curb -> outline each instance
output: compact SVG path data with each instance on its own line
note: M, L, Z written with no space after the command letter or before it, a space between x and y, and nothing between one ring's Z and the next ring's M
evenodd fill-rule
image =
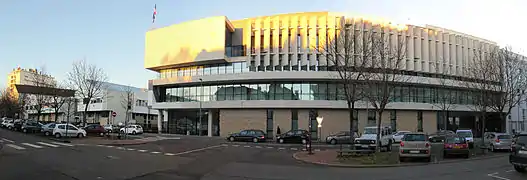
M120 146L135 145L140 145L145 144L150 142L146 141L142 141L144 142L128 143L97 143L97 145L109 145Z
M473 161L489 159L504 157L509 156L506 154L502 155L498 155L488 156L476 158L455 160L440 161L435 163L413 163L397 164L375 165L360 165L340 164L330 163L318 162L314 162L302 159L297 156L298 153L304 153L302 152L297 152L293 154L293 158L298 161L301 161L307 163L318 165L333 167L348 168L381 168L396 167L400 167L421 166L430 165L441 164L445 164L462 162Z

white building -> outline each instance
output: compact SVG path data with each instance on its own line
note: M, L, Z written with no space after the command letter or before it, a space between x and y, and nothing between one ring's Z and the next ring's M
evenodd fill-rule
M527 131L527 102L525 101L521 101L516 107L512 108L510 113L507 118L507 126L506 128L508 133L512 133L513 129L517 132Z
M103 86L106 87L101 97L92 98L88 106L87 121L88 123L113 124L125 123L126 117L126 102L127 92L131 92L133 97L131 109L129 114L130 116L128 123L138 124L142 125L145 129L149 129L151 127L157 127L157 116L158 112L157 110L149 109L148 104L150 96L148 90L139 88L121 85L111 83L107 83ZM84 112L85 106L80 98L78 101L77 111L79 112L79 117L82 117L82 112ZM111 115L115 113L115 118Z

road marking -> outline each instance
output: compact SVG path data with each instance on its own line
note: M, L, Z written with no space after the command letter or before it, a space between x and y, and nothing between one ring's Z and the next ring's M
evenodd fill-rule
M97 145L95 146L101 147L105 147L105 145Z
M320 149L315 149L316 152L321 151Z
M266 148L270 149L275 148L270 146Z
M114 148L114 146L110 146L108 145L104 147L110 148Z
M36 142L39 144L48 146L53 147L58 147L60 146L52 144L41 142Z
M183 152L177 153L174 155L180 155L187 154L200 151L204 151L204 150L216 148L221 147L221 145L214 145L216 146L211 146L203 148L196 149Z
M226 144L222 144L222 146L229 146Z
M170 156L174 156L175 154L170 153L166 153L163 155Z
M44 147L40 146L28 143L21 143L21 144L35 148L42 148Z
M56 142L52 142L50 143L64 146L73 147L74 145L63 143Z
M497 177L498 172L494 173L488 174L489 177L491 177L502 180L510 180L510 179L498 176Z
M122 150L126 149L122 147L117 147L116 149Z
M514 172L516 170L508 170L505 172L509 173L510 172Z
M277 149L279 150L284 150L286 149L281 147L279 148Z
M254 146L257 148L263 148L260 146Z
M22 147L12 144L7 144L5 145L18 150L23 150L27 148Z
M134 151L136 149L130 148L126 149L129 151Z
M147 150L137 150L140 152L147 152Z
M289 148L292 150L299 150L296 148Z
M302 151L306 151L308 149L303 148Z
M154 154L160 154L162 152L157 152L156 153L155 151L150 153Z
M246 148L250 148L252 146L243 146Z
M2 138L2 140L12 143L14 143L14 141L4 138Z
M239 145L231 145L234 147L239 147Z

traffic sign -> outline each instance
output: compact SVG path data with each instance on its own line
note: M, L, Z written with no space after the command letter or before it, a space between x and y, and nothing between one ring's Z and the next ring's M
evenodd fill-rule
M115 117L116 117L117 113L116 112L112 112L112 116Z

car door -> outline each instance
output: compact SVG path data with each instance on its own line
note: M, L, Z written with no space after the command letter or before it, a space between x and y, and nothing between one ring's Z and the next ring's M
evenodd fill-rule
M289 143L292 142L292 138L293 139L295 135L295 131L291 130L291 131L286 132L283 137L282 139L283 139L285 143Z
M235 138L236 141L246 141L247 139L248 131L246 130L242 130Z
M301 142L301 141L303 137L301 137L305 134L304 131L300 130L299 130L295 131L295 132L292 139L291 138L291 142L297 143Z
M72 125L69 125L67 126L68 130L68 136L72 137L76 136L78 132L78 128Z
M337 139L339 139L336 141L343 143L351 143L351 133L348 131L344 131L346 132L342 132L337 135Z

